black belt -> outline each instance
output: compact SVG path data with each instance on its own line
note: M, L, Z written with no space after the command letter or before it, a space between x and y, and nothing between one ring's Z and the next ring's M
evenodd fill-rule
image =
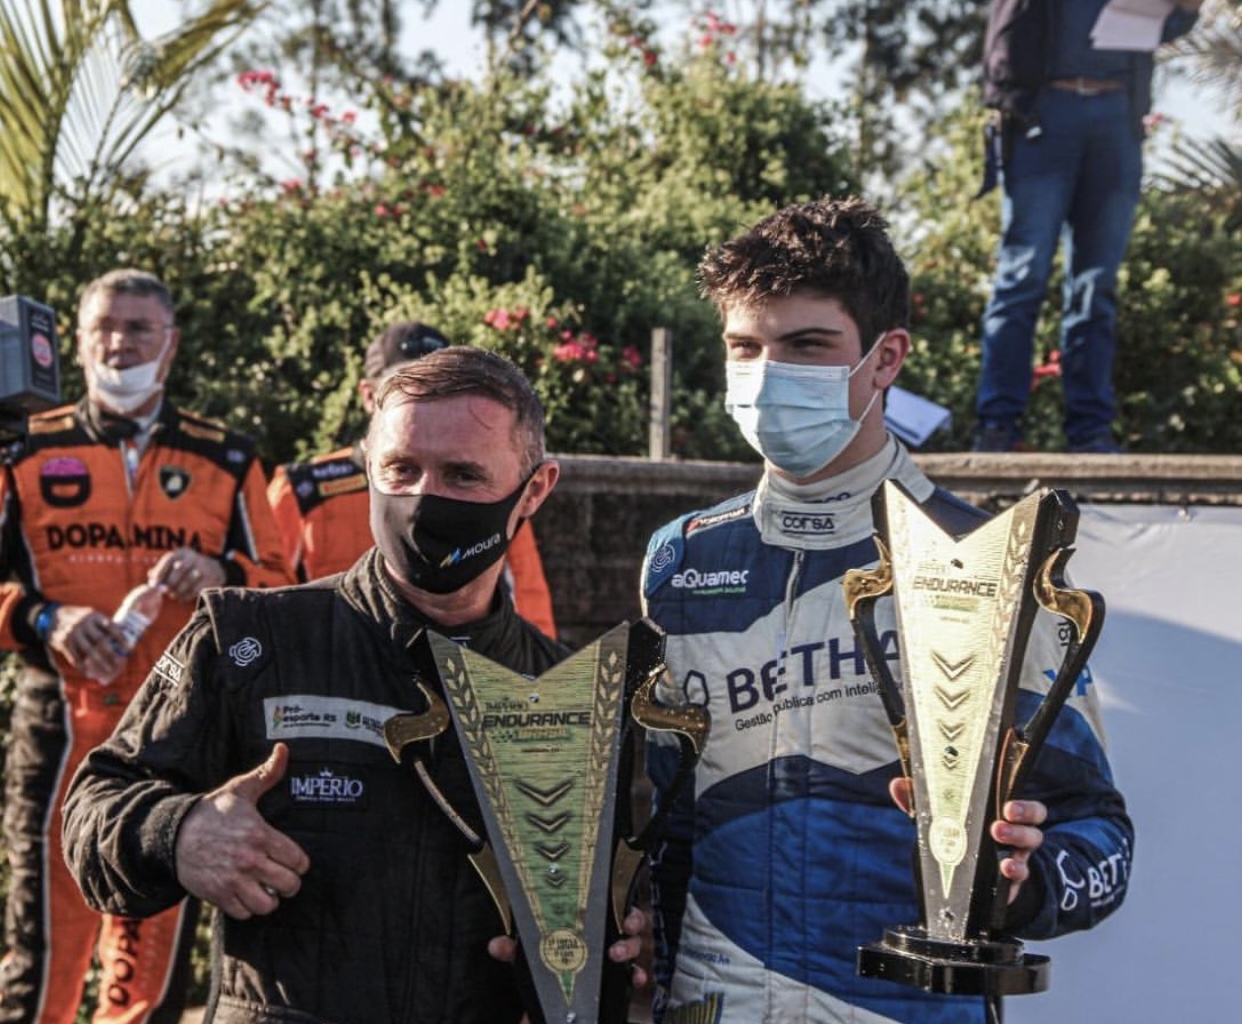
M1091 96L1124 90L1127 86L1126 82L1120 79L1097 79L1084 76L1078 76L1073 78L1049 80L1048 85L1053 88L1073 92L1080 96Z

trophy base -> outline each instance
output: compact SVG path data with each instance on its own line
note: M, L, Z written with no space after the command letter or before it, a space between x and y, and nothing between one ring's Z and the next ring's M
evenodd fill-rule
M857 955L857 971L860 976L886 979L939 994L1002 996L1031 994L1047 990L1049 977L1049 957L1024 953L1022 944L1015 940L982 940L958 942L931 938L921 926L903 926L886 930L882 942L859 947Z

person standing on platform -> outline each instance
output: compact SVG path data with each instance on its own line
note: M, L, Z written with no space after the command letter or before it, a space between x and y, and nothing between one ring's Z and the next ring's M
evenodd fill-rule
M1022 449L1022 421L1032 386L1035 329L1058 247L1063 241L1065 256L1060 355L1066 449L1071 452L1108 453L1122 450L1111 429L1116 413L1113 383L1118 274L1128 243L1141 188L1144 118L1151 108L1153 52L1095 47L1093 31L1108 0L992 0L985 40L984 103L999 112L990 128L989 172L985 177L985 192L998 174L1003 188L1002 233L992 293L983 318L981 379L977 391L974 451L1009 451ZM1178 38L1193 27L1202 0L1177 0L1162 23L1161 42Z

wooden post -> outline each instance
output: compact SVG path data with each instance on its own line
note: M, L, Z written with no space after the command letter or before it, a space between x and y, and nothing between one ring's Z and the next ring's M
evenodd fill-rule
M665 327L653 328L651 344L651 383L649 429L649 458L654 461L665 461L671 457L671 422L672 358L672 331Z

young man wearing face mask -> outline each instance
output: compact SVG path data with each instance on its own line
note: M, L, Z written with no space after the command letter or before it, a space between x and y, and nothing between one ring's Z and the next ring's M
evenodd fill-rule
M0 646L22 655L6 768L5 844L13 874L5 921L6 955L0 967L0 1021L70 1024L76 1017L92 956L97 950L102 968L95 1021L177 1021L185 994L187 956L178 954L179 937L193 936L195 904L171 904L164 914L142 922L88 909L64 865L60 835L61 803L72 772L89 749L107 738L168 641L188 621L194 601L205 588L230 584L268 586L291 583L273 519L264 499L264 476L250 440L165 402L162 390L180 340L167 287L149 273L122 268L87 285L78 312L78 355L88 389L81 402L31 417L27 436L9 459L0 486L4 518L0 549L0 629ZM160 612L133 646L111 618L127 592L145 582L164 590Z
M950 1024L985 1021L984 1000L930 995L917 988L855 976L856 947L879 940L886 927L919 921L913 875L914 825L894 801L903 797L893 735L848 620L841 585L846 570L877 564L871 497L887 478L899 482L952 534L978 526L983 514L932 485L883 424L883 397L909 353L907 273L876 210L857 198L792 205L708 253L700 267L701 287L723 316L728 410L766 465L756 490L665 525L649 542L642 583L647 613L667 631L665 702L703 704L712 712L712 731L652 866L657 951L656 1020L753 1024L760 1021ZM1007 927L1023 938L1044 938L1095 924L1122 902L1128 877L1133 832L1104 755L1094 689L1085 684L1066 706L1038 763L1028 799L1008 802L991 835L1011 852L1000 867L1011 886ZM1028 717L1062 658L1056 619L1041 612L1024 665L1019 717ZM677 751L656 737L648 750L659 805L676 769ZM890 601L877 620L900 673ZM1110 884L1088 891L1083 882L1108 864Z
M369 514L368 488L361 445L357 444L306 460L277 467L267 492L286 546L286 554L300 580L314 579L347 569L373 541L367 526ZM504 581L520 615L554 640L557 635L550 592L531 523L523 521L512 539L504 560ZM384 379L400 366L451 344L437 329L419 322L402 321L390 325L369 344L365 354L364 377L358 384L358 395L368 417L374 410L375 393Z
M403 366L381 384L364 446L375 544L347 572L276 592L220 591L207 595L190 623L168 648L113 738L90 754L73 783L65 814L66 856L91 905L154 914L191 893L219 907L211 1021L222 1024L281 1020L349 1024L515 1024L524 1012L511 968L488 953L504 954L500 916L466 856L471 848L410 765L393 762L381 726L392 715L426 709L415 682L439 686L424 630L435 630L526 676L540 675L568 652L515 614L500 585L503 554L520 521L534 514L556 484L560 467L544 456L543 409L516 366L486 350L450 346ZM482 830L460 746L451 730L420 744L419 761L452 808ZM616 962L637 956L637 938L610 947ZM636 912L626 926L632 935L643 925Z

